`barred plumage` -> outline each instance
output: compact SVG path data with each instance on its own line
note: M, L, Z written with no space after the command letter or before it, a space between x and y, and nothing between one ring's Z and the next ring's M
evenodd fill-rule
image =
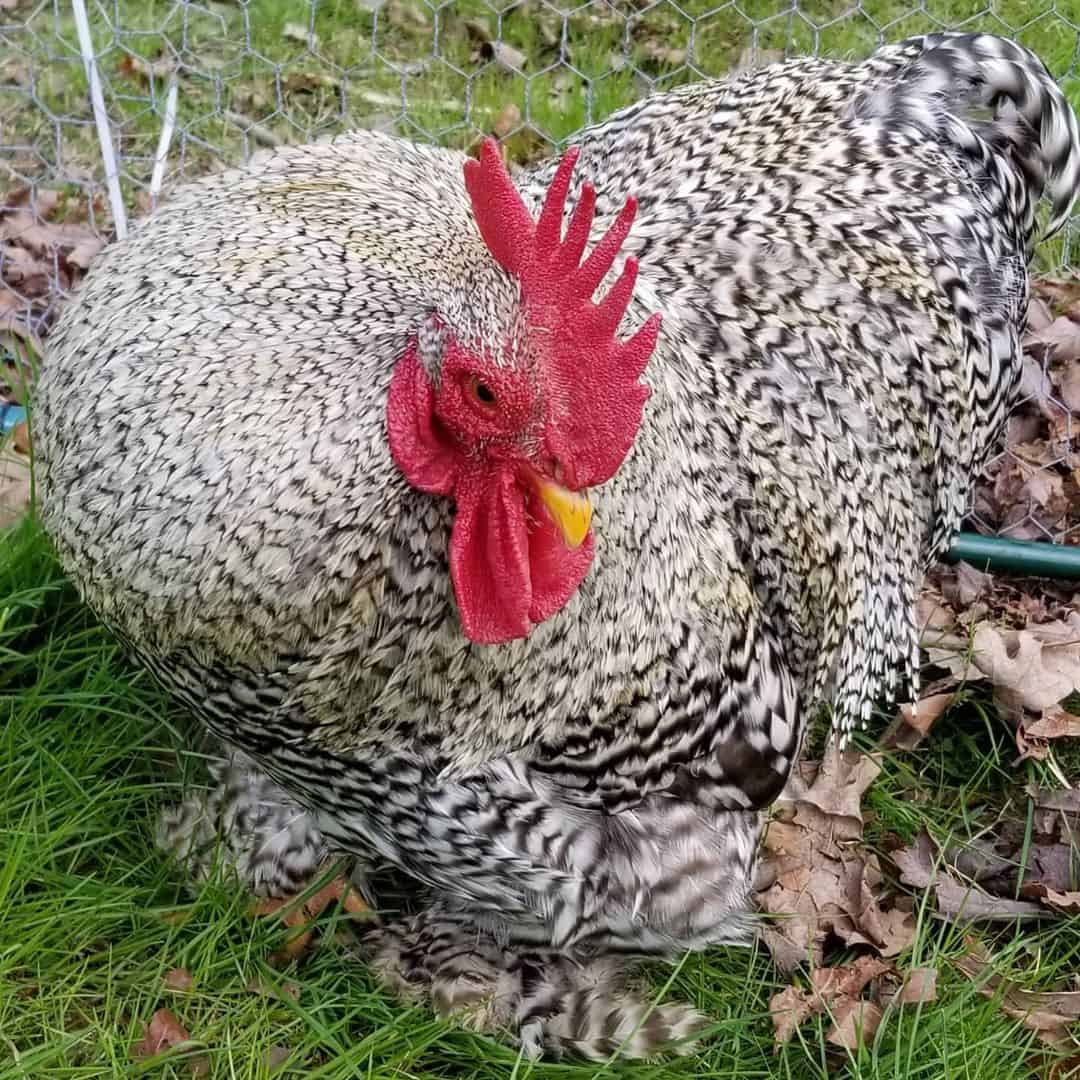
M882 49L861 65L805 59L652 97L583 132L565 216L596 198L595 246L630 195L638 216L606 280L637 259L637 286L621 324L627 334L660 311L664 326L644 378L652 392L638 429L633 379L598 404L573 385L609 369L555 355L585 345L544 324L514 265L531 224L488 251L472 213L497 175L490 159L465 190L462 155L365 132L273 154L185 189L100 259L55 328L37 401L43 519L85 600L229 748L216 794L167 819L163 841L184 850L224 827L241 873L259 889L281 888L332 848L390 860L441 895L431 910L375 934L375 965L399 986L417 976L443 1005L482 1005L483 1024L516 1026L527 1044L605 1054L642 1019L642 1006L609 953L661 954L743 938L761 814L785 784L809 711L826 704L844 733L916 676L915 595L921 571L945 546L1015 395L1037 200L1049 196L1052 229L1065 221L1080 182L1077 122L1042 64L1022 47L987 35L933 34ZM536 498L572 500L590 454L618 469L595 493L596 524L580 553L530 546L551 524ZM474 564L494 536L532 596L512 618L500 607L502 564ZM696 1029L696 1013L669 1006L629 1042L635 1054ZM531 210L562 183L551 161L515 178ZM522 435L502 435L507 395L518 403ZM504 191L485 213L516 213ZM531 463L507 474L510 451ZM568 302L555 278L548 304Z

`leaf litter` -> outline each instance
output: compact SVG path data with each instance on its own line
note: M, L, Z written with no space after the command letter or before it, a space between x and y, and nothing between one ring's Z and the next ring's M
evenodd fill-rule
M894 903L877 856L860 845L864 833L860 798L881 770L874 757L852 750L839 751L833 744L820 763L804 762L767 827L758 886L758 902L767 919L762 936L780 970L789 972L802 963L823 964L826 944L832 937L849 946L868 946L885 958L898 955L914 941L915 921L911 909Z
M89 224L94 208L57 190L21 185L0 193L0 405L24 404L32 381L31 357L42 353L41 341L57 311L59 300L79 282L105 241ZM25 512L30 502L29 429L23 420L9 436L0 437L0 530L12 524Z

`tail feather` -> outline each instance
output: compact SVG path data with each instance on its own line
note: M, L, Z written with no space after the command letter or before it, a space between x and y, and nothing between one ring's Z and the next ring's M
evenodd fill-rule
M1027 48L995 35L944 31L914 38L879 51L874 57L873 68L890 77L864 94L855 107L859 115L886 118L890 123L930 128L940 137L974 155L987 146L1020 183L1012 185L1013 210L1027 237L1033 234L1036 203L1044 195L1052 205L1044 238L1053 235L1065 224L1080 193L1080 133L1074 111L1042 61ZM989 118L979 118L980 111L989 111Z

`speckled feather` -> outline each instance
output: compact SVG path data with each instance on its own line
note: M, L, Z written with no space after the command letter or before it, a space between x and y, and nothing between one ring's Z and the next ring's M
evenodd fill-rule
M1077 122L1040 62L1023 48L991 36L934 34L883 49L861 65L805 59L652 97L579 134L578 177L597 187L596 239L630 194L640 205L624 254L641 260L626 332L661 310L662 337L644 378L653 390L637 440L618 474L595 494L596 558L567 607L523 639L495 648L472 645L460 632L446 562L452 505L407 487L388 451L383 410L393 366L415 335L426 372L437 382L444 326L462 342L512 358L523 324L517 283L495 265L472 222L459 155L365 132L275 153L187 188L100 258L54 331L36 406L42 513L65 567L92 608L217 736L265 772L242 797L256 802L264 780L303 810L321 845L386 858L440 893L440 908L384 931L377 968L437 971L430 942L471 941L478 970L511 969L510 956L546 955L547 1020L531 1020L522 985L490 1014L531 1044L600 1052L641 1008L615 976L576 983L568 973L610 951L662 954L742 937L762 809L782 790L810 710L829 705L841 733L916 676L915 594L922 569L947 543L1016 393L1036 204L1044 189L1060 226L1080 184ZM635 1054L695 1028L692 1011L675 1009L632 1041ZM196 820L239 821L226 802L176 819L165 840L183 848ZM517 176L525 200L538 209L555 167L548 162ZM572 1035L556 1018L571 994L582 994ZM269 880L250 856L241 871L255 884Z

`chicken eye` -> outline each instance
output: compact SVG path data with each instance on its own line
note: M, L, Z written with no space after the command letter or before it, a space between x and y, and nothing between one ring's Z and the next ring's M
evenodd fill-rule
M496 405L496 394L488 385L475 376L470 381L470 392L477 402L486 407L490 407Z

